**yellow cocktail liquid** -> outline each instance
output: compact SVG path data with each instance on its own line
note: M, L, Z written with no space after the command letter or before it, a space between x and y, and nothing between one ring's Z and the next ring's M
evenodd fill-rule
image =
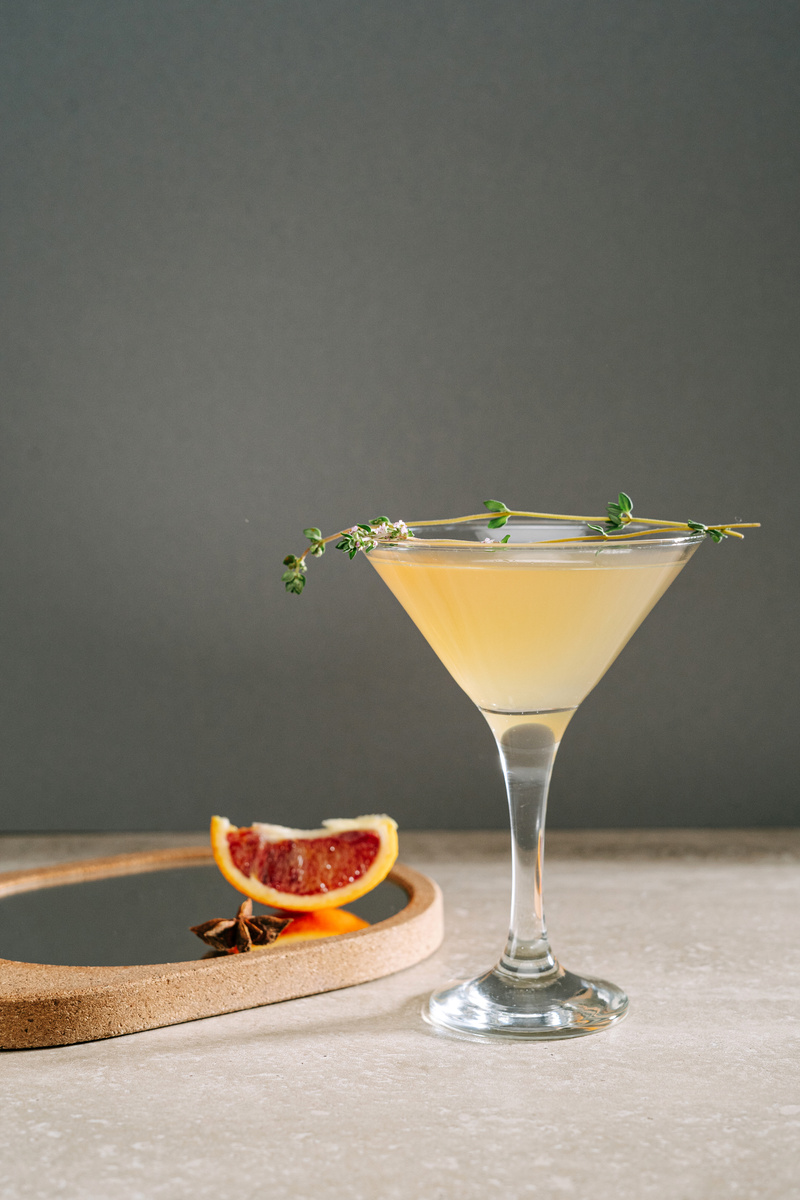
M574 709L595 685L684 565L686 553L670 546L643 553L616 549L593 554L545 556L539 561L514 560L514 550L450 552L418 549L411 555L378 548L367 557L458 683L477 705L485 710L519 713Z

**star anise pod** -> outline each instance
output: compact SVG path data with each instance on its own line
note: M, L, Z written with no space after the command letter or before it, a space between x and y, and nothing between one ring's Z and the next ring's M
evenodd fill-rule
M263 946L273 942L292 919L270 915L252 916L252 901L248 898L239 907L236 917L232 919L214 919L189 929L216 951L226 954L240 953L249 951L255 946Z

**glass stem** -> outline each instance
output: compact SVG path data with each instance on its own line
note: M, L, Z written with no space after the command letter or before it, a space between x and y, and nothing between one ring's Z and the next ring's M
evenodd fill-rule
M543 907L542 884L547 796L554 762L563 732L575 710L532 713L499 713L482 710L495 736L505 777L510 814L512 853L512 896L510 926L506 948L496 970L502 974L529 981L551 977L559 969L548 942Z

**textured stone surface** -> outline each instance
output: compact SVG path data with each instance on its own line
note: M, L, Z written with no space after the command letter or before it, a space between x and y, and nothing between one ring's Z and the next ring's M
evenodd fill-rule
M448 978L487 966L500 948L507 914L508 870L497 837L407 837L402 856L440 881L446 898L447 936L441 951L415 968L357 988L100 1043L2 1055L2 1197L232 1198L256 1196L359 1200L477 1200L489 1196L639 1200L785 1200L800 1196L797 1147L800 1142L800 959L797 946L800 868L786 837L766 845L759 830L733 854L719 831L720 859L707 849L649 859L629 841L618 853L591 857L589 834L571 857L552 856L547 873L548 915L555 947L566 966L603 975L628 988L632 1014L617 1028L595 1037L537 1045L487 1045L442 1038L422 1023L418 1014L427 991ZM33 864L34 846L7 845L4 866ZM72 838L70 854L98 852ZM134 848L119 837L112 849Z

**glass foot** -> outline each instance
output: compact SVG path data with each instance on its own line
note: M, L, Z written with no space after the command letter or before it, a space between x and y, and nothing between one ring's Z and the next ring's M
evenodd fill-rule
M454 1034L484 1040L526 1040L567 1038L598 1032L621 1020L628 1008L628 998L618 987L604 981L584 979L559 967L538 981L516 978L498 967L474 980L452 984L434 993L430 999L426 1019L436 1027Z

